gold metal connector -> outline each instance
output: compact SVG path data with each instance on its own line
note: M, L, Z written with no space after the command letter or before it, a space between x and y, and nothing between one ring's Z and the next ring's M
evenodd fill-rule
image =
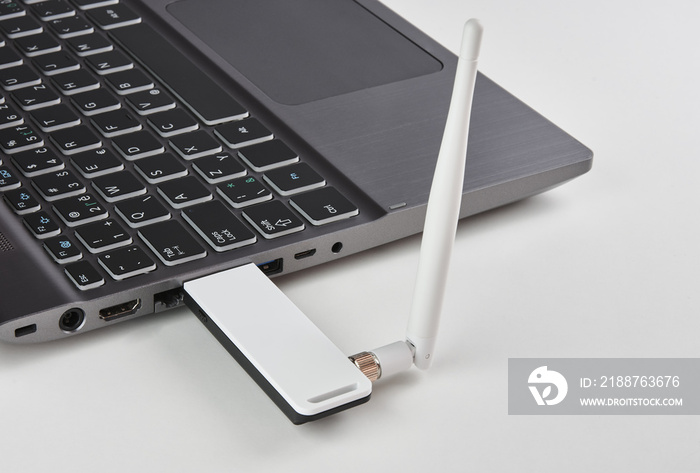
M373 382L379 379L381 375L381 369L378 361L375 355L369 352L362 352L348 357L355 365L369 380Z

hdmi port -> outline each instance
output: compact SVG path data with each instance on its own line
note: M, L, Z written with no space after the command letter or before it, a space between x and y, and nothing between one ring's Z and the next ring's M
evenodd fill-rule
M141 299L136 299L128 302L103 309L99 311L99 317L106 322L131 315L136 313L141 306Z

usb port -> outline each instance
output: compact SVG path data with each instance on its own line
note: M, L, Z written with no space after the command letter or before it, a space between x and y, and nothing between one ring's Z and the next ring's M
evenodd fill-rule
M313 256L316 252L316 249L311 249L309 250L303 251L295 254L294 257L297 261L298 260Z
M258 267L264 274L269 275L280 273L283 271L283 261L282 257L277 259L268 261L257 265Z

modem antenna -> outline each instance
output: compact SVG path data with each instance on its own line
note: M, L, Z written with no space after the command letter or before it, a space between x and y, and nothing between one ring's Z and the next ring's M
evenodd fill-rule
M386 375L409 368L412 364L421 369L428 369L432 362L451 256L459 215L465 168L471 110L477 72L477 64L483 30L481 23L475 19L471 19L464 25L462 42L449 111L428 200L415 289L405 342L397 342L375 350L350 357L362 371L373 380Z

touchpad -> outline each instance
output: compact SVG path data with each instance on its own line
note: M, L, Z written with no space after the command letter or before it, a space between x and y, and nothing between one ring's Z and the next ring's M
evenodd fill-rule
M300 104L411 78L439 71L442 67L440 62L353 0L183 0L170 4L167 8L170 13L272 99L283 104Z

